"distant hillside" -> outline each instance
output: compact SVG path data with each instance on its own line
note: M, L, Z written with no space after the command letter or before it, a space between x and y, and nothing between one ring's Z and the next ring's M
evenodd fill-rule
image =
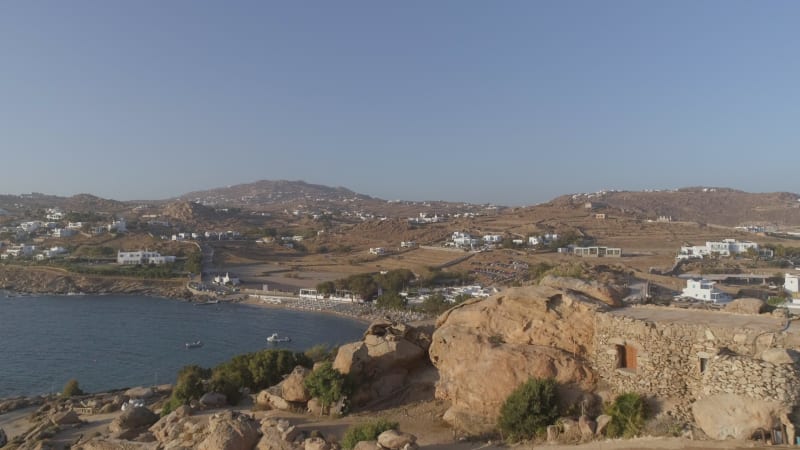
M359 201L364 202L384 202L366 195L356 193L343 187L332 187L307 183L303 181L271 180L262 180L256 182L187 193L179 197L178 200L198 202L210 206L235 206L239 207L275 204L292 204L297 203L308 204L341 203Z
M800 225L800 195L793 193L782 192L772 193L751 193L725 188L713 188L693 187L669 191L609 191L587 194L579 194L562 196L550 202L555 205L584 208L587 202L591 202L593 209L599 210L608 209L620 211L645 219L655 219L659 216L669 216L678 221L689 221L729 226L740 226L754 224L767 225L772 224L785 226L790 225Z
M50 208L58 208L66 212L82 212L117 213L125 210L130 207L124 202L97 197L89 194L80 194L69 197L61 197L52 195L37 193L32 194L14 195L0 195L0 207L8 212L14 212L35 211Z

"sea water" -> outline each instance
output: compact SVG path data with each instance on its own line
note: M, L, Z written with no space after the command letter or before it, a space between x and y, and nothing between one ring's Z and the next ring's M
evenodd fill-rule
M0 291L0 398L58 392L69 379L77 379L83 391L94 392L132 386L173 383L180 367L191 364L212 367L236 355L268 348L283 348L301 351L318 344L338 345L360 339L365 327L363 323L350 319L326 314L234 304L196 306L192 303L152 297L112 295L44 296L20 296ZM292 341L271 345L265 339L273 333L290 337ZM187 349L184 343L202 340L203 347Z

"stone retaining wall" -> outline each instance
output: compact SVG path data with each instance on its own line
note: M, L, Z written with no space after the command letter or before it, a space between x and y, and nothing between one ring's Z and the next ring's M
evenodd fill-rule
M702 378L702 388L696 397L700 398L719 394L734 394L759 400L778 401L785 405L796 405L800 399L800 374L795 364L776 364L747 357L732 355L718 355L710 363Z

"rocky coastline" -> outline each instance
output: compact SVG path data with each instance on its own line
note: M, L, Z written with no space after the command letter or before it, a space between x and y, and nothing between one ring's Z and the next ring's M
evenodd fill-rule
M60 269L49 267L34 267L0 266L0 290L4 290L24 294L52 294L59 295L82 294L134 294L154 296L177 299L189 299L193 297L182 280L139 279L126 277L97 276L73 273Z

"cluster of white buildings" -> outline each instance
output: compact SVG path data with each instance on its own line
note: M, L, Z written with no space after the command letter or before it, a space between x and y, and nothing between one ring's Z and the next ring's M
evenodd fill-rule
M214 276L213 281L214 284L223 285L223 286L228 285L238 286L241 282L238 277L231 277L229 273L227 273L224 275L219 274Z
M140 251L126 252L119 251L117 257L117 264L124 265L140 265L151 264L158 265L175 262L176 258L175 256L163 256L158 252L153 252L145 250L138 250Z
M37 250L36 245L20 244L19 245L9 246L4 253L0 254L0 259L6 260L12 258L33 258L38 261L42 261L46 259L51 259L60 256L66 255L68 252L64 247L56 246L46 249L35 255L34 254Z
M472 248L480 244L480 240L471 236L469 233L464 232L456 231L451 236L452 245L459 248Z
M445 218L435 214L431 218L427 213L421 212L418 217L412 217L407 219L410 224L426 224L444 222Z
M534 246L545 245L551 242L558 240L559 235L555 233L545 233L547 234L536 236L530 236L528 239L528 246Z
M721 241L707 241L703 246L682 246L675 259L682 260L696 258L700 259L713 254L726 257L746 252L750 250L759 251L759 244L749 241L738 241L734 239L724 239Z

